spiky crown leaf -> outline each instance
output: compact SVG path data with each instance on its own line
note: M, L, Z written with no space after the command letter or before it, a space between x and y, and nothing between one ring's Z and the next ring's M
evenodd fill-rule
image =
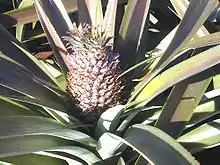
M123 78L118 76L121 74L121 70L119 66L119 54L114 52L113 45L108 42L113 37L108 37L105 32L103 32L101 26L93 27L87 24L79 25L78 29L74 24L74 29L69 32L70 36L65 36L64 39L68 42L67 45L71 52L68 56L67 61L70 70L67 77L68 81L68 90L72 95L74 99L78 101L77 105L83 110L84 114L92 114L91 113L98 115L109 107L111 107L119 103L120 99L120 93L123 87Z
M77 27L75 23L73 25L73 30L71 30L67 33L69 33L71 37L65 36L66 37L62 37L68 42L66 46L69 46L66 48L69 48L73 50L71 51L86 50L84 51L89 50L95 52L95 51L100 50L107 47L108 45L109 40L113 38L106 35L108 33L103 31L101 26L93 27L88 24L80 24L78 28ZM109 46L112 46L110 43Z

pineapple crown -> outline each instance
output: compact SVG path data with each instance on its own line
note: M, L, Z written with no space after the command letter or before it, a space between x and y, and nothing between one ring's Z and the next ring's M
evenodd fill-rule
M83 50L87 51L88 50L92 52L97 52L98 50L102 50L109 47L113 47L111 43L110 45L109 42L113 37L109 37L107 34L108 31L103 31L102 27L99 25L95 27L90 26L92 25L86 24L80 24L78 28L77 27L75 23L73 25L73 30L69 30L67 33L71 36L64 36L63 39L67 42L66 47L67 45L67 49L71 49L73 51Z

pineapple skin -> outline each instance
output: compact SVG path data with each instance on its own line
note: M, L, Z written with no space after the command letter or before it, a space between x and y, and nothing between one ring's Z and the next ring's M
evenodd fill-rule
M120 103L122 90L124 87L124 78L119 76L122 72L120 68L119 57L119 53L115 53L113 49L113 45L109 41L113 38L107 36L105 31L103 33L101 26L92 27L87 24L79 25L78 29L74 24L74 29L69 32L69 36L62 37L67 43L67 47L70 52L67 57L67 64L69 68L69 72L67 75L67 81L68 83L67 88L72 98L76 101L76 105L80 108L85 116L91 115L92 116L98 116L104 111L108 108L112 107Z

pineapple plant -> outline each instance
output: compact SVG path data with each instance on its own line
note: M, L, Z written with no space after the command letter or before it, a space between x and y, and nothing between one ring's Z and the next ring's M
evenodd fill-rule
M2 69L0 73L0 124L0 164L115 164L200 164L194 159L196 154L208 148L217 146L220 142L219 125L219 111L217 107L219 100L218 64L220 61L219 32L211 32L208 26L202 25L217 5L217 0L181 1L172 0L163 3L156 1L111 0L107 1L74 0L37 0L31 1L23 0L20 8L7 12L0 16L0 62ZM56 59L42 61L37 59L24 47L35 40L45 38L45 36ZM22 32L26 29L22 24L39 20L44 33L25 40ZM163 22L157 14L157 10L164 12L171 12L176 20L164 31L160 32L156 29L158 22ZM158 41L150 40L158 45L147 52L145 43L149 43L146 32L158 32L163 40ZM16 38L6 29L15 24L14 19L16 20ZM134 87L131 92L125 87L134 83ZM128 73L134 82L126 81ZM123 100L123 92L131 94ZM71 18L67 15L67 11L72 13ZM23 13L24 18L19 17Z

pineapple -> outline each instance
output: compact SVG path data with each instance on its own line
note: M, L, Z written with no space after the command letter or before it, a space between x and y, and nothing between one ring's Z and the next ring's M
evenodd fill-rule
M67 48L70 50L67 59L67 64L69 68L69 72L67 76L68 84L68 90L71 95L73 99L77 101L77 105L82 111L84 115L90 115L97 116L101 114L102 112L108 108L119 104L121 97L121 91L124 87L123 83L123 79L124 78L120 77L121 71L119 65L119 53L115 53L113 49L113 45L109 41L113 38L106 35L107 33L103 31L101 26L93 27L87 24L79 25L78 29L75 23L74 25L74 29L68 32L70 36L65 36L64 39L67 43Z

